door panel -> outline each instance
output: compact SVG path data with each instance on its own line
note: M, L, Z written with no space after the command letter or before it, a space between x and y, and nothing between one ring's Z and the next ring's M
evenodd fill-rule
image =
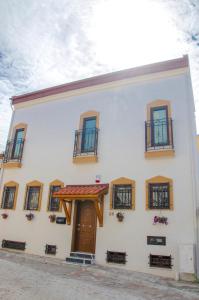
M75 226L75 236L74 251L87 252L91 253L95 253L95 249L96 227L96 216L95 209L93 201L85 200L87 201L78 201L77 204L77 212Z

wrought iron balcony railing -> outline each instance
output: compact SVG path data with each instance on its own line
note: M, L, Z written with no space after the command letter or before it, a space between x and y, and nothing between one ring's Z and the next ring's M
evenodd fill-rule
M97 156L98 140L98 135L99 129L95 128L89 128L81 130L76 130L75 133L75 137L74 148L73 157L90 155L94 155Z
M145 151L166 149L174 149L173 136L173 123L172 119L161 119L157 120L153 120L147 121L145 123Z
M6 163L4 162L14 161L21 162L23 151L24 143L24 139L18 139L17 141L15 140L8 140L6 146L5 152L4 153L3 162Z

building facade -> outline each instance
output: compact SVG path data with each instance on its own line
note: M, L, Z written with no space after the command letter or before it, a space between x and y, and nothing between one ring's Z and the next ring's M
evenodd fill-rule
M128 269L175 278L193 276L196 272L196 252L198 239L196 214L197 202L197 185L194 154L196 150L195 139L194 103L189 69L188 56L173 60L116 72L62 85L12 98L13 116L1 171L1 199L0 238L3 248L12 248L32 254L52 256L70 261L76 261L83 259L85 264L94 262L104 265L114 265Z

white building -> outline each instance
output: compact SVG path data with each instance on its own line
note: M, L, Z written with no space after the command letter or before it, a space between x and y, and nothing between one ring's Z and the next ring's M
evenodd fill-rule
M191 276L196 273L196 264L195 253L197 241L196 210L197 188L195 155L196 151L195 134L194 106L189 68L188 56L181 58L103 75L42 90L12 98L13 114L8 141L4 157L1 181L1 204L2 212L0 238L3 248L17 248L29 253L40 255L51 255L64 260L91 263L95 257L96 263L104 265L114 264L128 269L175 278Z

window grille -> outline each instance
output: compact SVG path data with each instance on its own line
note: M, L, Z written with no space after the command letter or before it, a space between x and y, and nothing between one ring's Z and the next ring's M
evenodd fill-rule
M35 187L37 186L33 187L31 186L27 188L26 202L25 209L30 210L38 210L39 206L40 187Z
M107 251L107 259L106 257L107 262L112 263L125 264L126 262L126 254L127 253L123 252Z
M169 189L169 183L157 183L153 184L149 184L149 208L152 209L168 209L170 208Z
M149 263L150 267L152 267L167 268L171 269L172 267L172 257L170 256L154 255L150 254L149 259Z
M113 194L112 205L113 209L131 209L132 207L132 185L113 185Z
M54 192L56 192L62 187L60 186L50 186L50 193L49 206L48 210L49 208L49 211L59 211L60 207L60 202L59 198L54 197L52 196Z
M14 200L16 191L16 187L7 187L5 186L4 188L2 202L2 206L0 206L4 209L13 209L14 205Z

